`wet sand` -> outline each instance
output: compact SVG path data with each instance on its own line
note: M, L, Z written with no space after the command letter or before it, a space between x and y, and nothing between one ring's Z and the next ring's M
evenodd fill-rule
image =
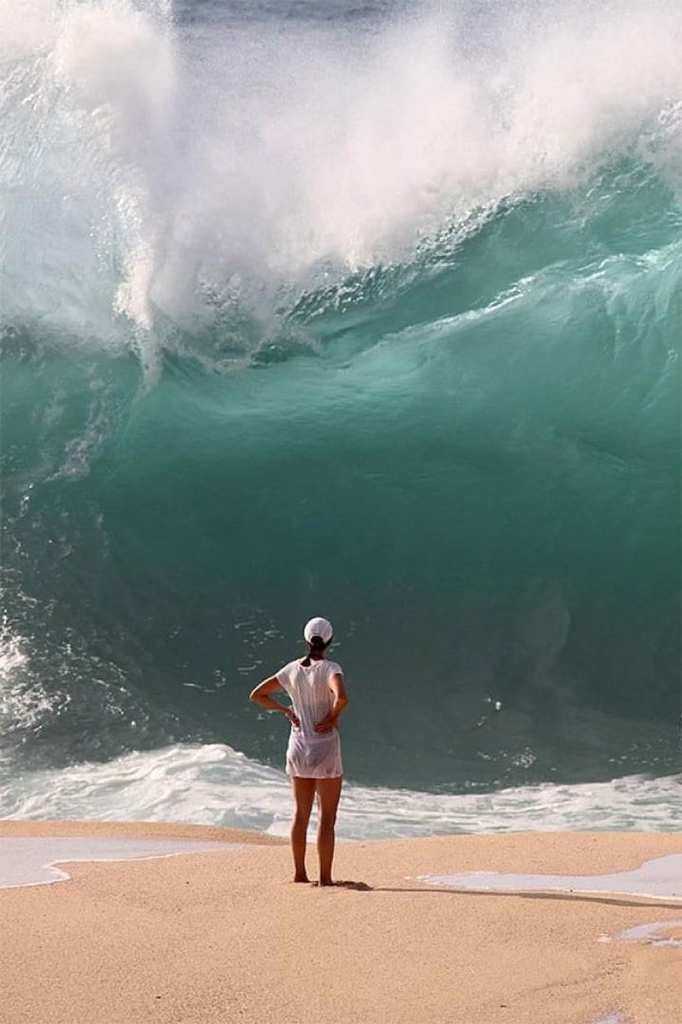
M335 861L336 877L354 884L327 889L293 884L287 843L258 833L175 825L15 822L0 822L0 859L3 837L89 835L109 838L214 840L217 851L146 860L67 864L68 881L1 890L3 974L1 1024L337 1024L589 1024L610 1019L621 1024L676 1024L681 1018L682 947L665 940L682 938L682 902L607 894L461 892L417 880L422 875L446 876L471 871L558 875L599 875L632 870L653 858L682 853L682 834L588 833L530 833L339 843ZM313 843L309 849L309 874L317 877Z

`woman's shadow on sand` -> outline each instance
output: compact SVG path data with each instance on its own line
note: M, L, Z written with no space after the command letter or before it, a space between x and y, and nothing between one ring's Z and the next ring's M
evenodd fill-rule
M337 881L334 881L331 886L324 886L324 888L342 888L365 892L374 891L374 888L366 883L361 881L345 880L341 880ZM311 883L315 887L320 887L318 880Z
M435 893L443 895L480 897L495 897L518 898L526 900L546 900L597 903L626 907L653 907L680 910L680 902L665 902L661 900L648 900L644 897L629 899L623 896L605 894L574 892L550 891L528 892L530 891L495 890L450 889L443 887L407 887L395 886L391 887L373 886L361 881L347 880L334 881L331 887L366 892ZM319 886L319 882L313 882L312 885Z

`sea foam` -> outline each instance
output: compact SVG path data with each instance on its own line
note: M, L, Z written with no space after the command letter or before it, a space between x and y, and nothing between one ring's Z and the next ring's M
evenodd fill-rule
M167 318L187 324L241 302L270 318L286 294L341 280L346 273L410 257L425 239L510 196L572 187L616 152L636 151L674 178L679 163L682 23L677 4L663 0L625 0L599 8L591 4L499 6L476 19L477 4L447 15L426 4L354 25L267 21L180 23L166 0L23 0L21 19L10 0L0 5L4 145L0 152L0 218L4 225L3 253L12 281L6 314L41 316L79 333L87 323L102 342L115 343L111 315L134 328L133 343L147 369L156 363L154 331Z
M0 818L172 821L249 828L277 835L288 833L292 802L289 781L283 772L260 763L225 745L181 744L154 751L129 754L101 764L85 763L58 770L27 772L0 785ZM538 830L614 830L669 831L682 828L682 781L681 777L651 778L632 776L598 784L525 786L474 794L442 794L345 783L337 833L347 839L389 838L436 834Z

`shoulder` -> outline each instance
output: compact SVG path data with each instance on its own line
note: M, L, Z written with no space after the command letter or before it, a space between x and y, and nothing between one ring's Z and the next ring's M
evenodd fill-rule
M330 676L336 674L343 676L343 670L341 666L337 663L333 661L328 660L326 661L327 671L327 675Z
M286 680L290 679L295 675L297 670L300 666L300 659L295 659L285 665L277 671L276 675L279 680Z

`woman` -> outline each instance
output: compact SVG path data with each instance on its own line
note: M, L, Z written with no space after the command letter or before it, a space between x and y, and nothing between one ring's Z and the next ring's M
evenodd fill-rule
M316 792L318 797L319 821L317 840L320 874L319 885L333 885L332 876L336 814L342 786L342 762L337 720L348 703L341 666L325 658L333 637L333 628L326 619L317 617L310 620L305 626L304 637L308 647L308 655L287 664L273 676L260 683L250 694L250 699L267 710L283 713L291 724L286 760L286 770L292 781L295 809L290 833L294 867L294 882L308 882L305 865L307 828ZM270 695L279 690L285 690L293 706L284 706Z

